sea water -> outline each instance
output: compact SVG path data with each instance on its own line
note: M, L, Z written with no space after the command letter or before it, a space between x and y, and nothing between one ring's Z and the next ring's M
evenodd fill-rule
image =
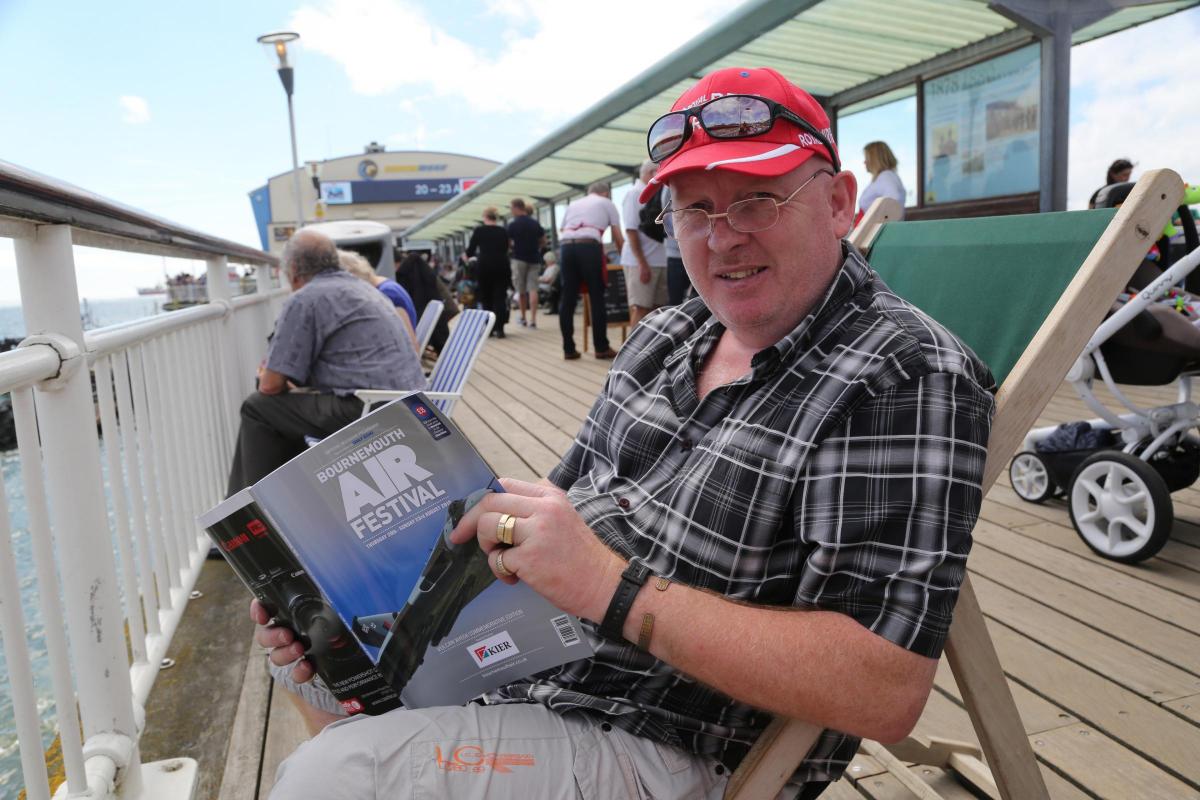
M26 641L31 656L37 706L40 715L43 748L49 747L55 736L56 720L40 603L35 583L31 541L19 461L16 451L0 452L0 465L11 530L11 544L17 567L21 604L26 625ZM0 798L15 797L23 785L11 699L12 689L4 653L0 649ZM162 297L149 296L106 300L91 300L81 303L81 315L85 329L108 326L162 313ZM20 307L0 307L0 338L24 338L26 331ZM108 531L114 530L114 523L110 506ZM106 464L102 451L101 465L106 472Z

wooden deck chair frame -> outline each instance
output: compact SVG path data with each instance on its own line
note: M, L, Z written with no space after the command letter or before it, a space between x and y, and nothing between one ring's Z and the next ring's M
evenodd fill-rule
M430 376L425 396L447 416L452 416L455 405L462 395L474 366L494 325L496 318L494 312L468 308L459 315L457 324L452 330ZM354 393L363 403L363 415L367 414L375 404L392 400L408 395L410 391L362 389Z
M432 336L438 320L443 312L445 305L442 300L429 300L418 321L414 331L417 342L417 351L419 355L423 354Z
M1183 197L1184 186L1179 176L1168 169L1146 172L1112 220L999 389L982 486L986 494L1062 381L1110 306ZM975 775L982 789L1005 800L1042 800L1049 796L969 579L963 581L945 651L995 783L988 787L986 775ZM732 778L725 793L727 800L774 798L822 733L820 726L796 720L776 719L768 726ZM865 250L885 221L899 218L899 206L893 200L876 200L850 240ZM864 742L864 751L882 758L889 766L902 765L899 759L918 760L922 745L911 738L887 751L875 743ZM928 786L908 772L912 785L900 774L896 776L920 797L937 797ZM955 747L941 747L940 753L953 768Z

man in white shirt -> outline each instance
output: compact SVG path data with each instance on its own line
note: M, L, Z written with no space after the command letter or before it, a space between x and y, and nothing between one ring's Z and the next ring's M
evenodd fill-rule
M612 359L617 353L610 347L607 337L607 317L605 303L603 236L606 228L611 229L613 241L619 249L624 247L620 216L611 196L609 183L597 182L588 187L588 194L570 204L564 215L560 241L561 245L560 268L562 283L559 317L565 360L580 358L573 337L573 327L575 308L581 282L586 283L591 310L595 355L596 359Z
M649 312L668 303L667 280L667 258L664 242L641 229L641 212L646 204L639 202L639 196L646 184L654 175L657 169L655 162L646 159L641 165L638 179L624 199L622 211L626 237L620 261L625 271L631 326L636 325Z

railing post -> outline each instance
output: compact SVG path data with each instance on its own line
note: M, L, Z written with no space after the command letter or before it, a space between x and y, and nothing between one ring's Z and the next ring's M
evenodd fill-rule
M239 410L243 398L240 387L242 380L241 349L237 340L237 325L233 314L229 313L220 323L221 348L228 357L220 359L222 366L223 394L228 415L223 417L234 422L232 429L221 432L228 437L236 436L236 424L239 418ZM207 280L210 302L217 300L232 301L232 294L227 277L228 261L224 255L207 259ZM256 278L261 273L270 271L266 265L259 265L256 270ZM258 291L263 291L260 279Z
M137 741L137 737L120 602L105 500L90 375L82 355L77 370L65 369L53 388L39 386L36 393L51 515L60 564L71 650L75 664L85 740L99 734L114 733ZM70 227L66 225L38 226L34 236L14 240L19 283L26 328L32 334L55 333L72 340L83 354L84 346ZM129 770L135 784L139 781L136 757Z

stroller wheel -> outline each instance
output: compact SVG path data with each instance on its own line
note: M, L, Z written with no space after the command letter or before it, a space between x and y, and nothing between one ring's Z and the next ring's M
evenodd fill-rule
M1034 503L1041 503L1053 496L1059 490L1043 459L1036 452L1024 451L1016 455L1010 463L1009 476L1014 491L1024 500Z
M1069 506L1072 522L1078 534L1093 551L1112 560L1128 563L1140 562L1156 554L1167 541L1173 522L1173 504L1166 483L1156 470L1140 458L1118 451L1104 451L1087 458L1073 474L1069 491Z

